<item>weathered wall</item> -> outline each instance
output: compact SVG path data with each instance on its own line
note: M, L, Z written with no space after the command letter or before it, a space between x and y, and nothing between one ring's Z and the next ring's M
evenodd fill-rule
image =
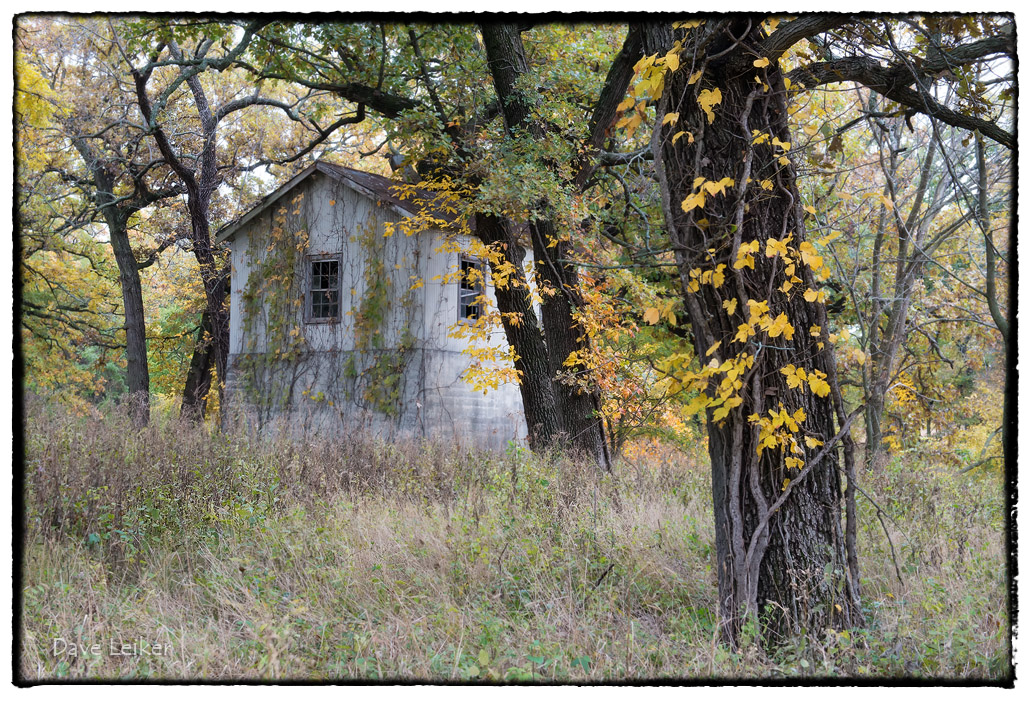
M457 321L458 282L447 276L458 269L459 257L442 232L429 231L410 236L398 231L388 236L388 226L404 216L318 172L287 193L266 212L253 220L231 241L232 259L229 401L264 429L282 428L293 433L362 428L387 437L424 436L498 448L526 435L518 387L511 383L485 393L474 390L461 376L470 363L463 351L471 342L450 334ZM308 255L341 254L341 317L337 323L307 323L305 319ZM498 328L473 344L504 345L503 331Z

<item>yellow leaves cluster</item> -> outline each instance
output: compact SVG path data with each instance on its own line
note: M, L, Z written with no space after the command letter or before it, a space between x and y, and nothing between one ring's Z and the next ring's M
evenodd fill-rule
M782 240L771 238L767 239L765 253L766 257L773 257L778 255L783 256L789 256L787 245L793 238L793 234L789 234L786 238Z
M684 212L689 212L696 208L703 209L705 202L706 196L724 195L728 187L732 187L735 183L734 179L729 177L725 177L718 181L710 181L701 176L694 179L693 188L694 192L686 197L681 203L681 207Z
M738 270L748 266L754 271L754 256L758 251L761 245L757 239L749 242L741 243L737 251L736 261L733 268Z
M762 327L767 333L770 338L776 338L782 334L786 340L792 340L794 329L790 323L786 314L782 312L770 323L766 326L763 319Z
M809 374L808 380L811 391L819 397L827 397L830 393L830 386L825 380L827 375L818 370L812 370Z
M668 324L675 326L677 322L673 309L676 302L672 299L664 301L660 307L650 307L645 310L643 317L645 322L651 325L656 325L663 317L670 323Z
M823 266L823 258L816 251L813 245L810 242L806 241L800 244L799 249L803 262L814 270L820 270Z
M669 393L676 393L683 390L694 391L698 393L687 405L684 410L687 416L693 416L708 410L712 410L712 420L719 421L725 419L732 410L742 404L743 400L738 393L744 384L740 376L754 365L754 358L750 354L741 353L734 357L720 362L717 358L713 358L698 372L692 372L687 368L692 359L688 354L674 354L661 363L659 368L669 379ZM709 396L706 391L713 379L719 377L719 384L715 387L714 396ZM708 350L706 356L712 356L720 346L722 342L715 342Z
M803 296L806 301L811 303L816 302L820 303L825 302L825 293L821 291L817 291L810 289L806 289Z
M791 149L791 143L783 141L767 132L762 132L757 129L752 129L752 145L758 145L768 143L776 149L778 149L778 161L781 165L785 166L789 165L790 161L784 154ZM755 80L761 83L761 81L756 75ZM763 83L763 86L767 91L768 87Z
M807 378L807 372L802 368L797 368L792 364L790 364L783 368L779 371L786 376L788 387L794 389L803 386Z
M778 410L769 409L766 416L755 413L748 416L748 422L759 425L759 435L756 451L757 455L761 456L764 450L779 448L789 449L790 453L803 455L804 451L797 442L794 435L800 431L800 424L806 420L807 416L803 408L799 408L792 414L787 412L780 402ZM789 467L800 468L805 463L797 458L787 457Z
M627 128L627 137L631 138L637 129L643 122L645 117L647 101L642 99L639 103L633 96L627 96L617 107L618 113L630 112L620 118L615 124L616 128Z
M830 386L826 381L827 375L819 370L811 370L807 372L802 368L795 367L792 363L786 366L779 371L786 376L788 387L793 388L803 388L807 380L810 390L816 395L822 397L828 396L830 392Z
M766 332L769 338L776 338L782 335L787 341L792 340L795 330L790 323L786 313L782 312L774 318L769 313L769 305L767 300L757 301L749 299L748 304L749 317L747 321L739 325L737 333L734 337L734 341L744 342L757 333L759 329Z
M689 292L698 292L701 284L710 284L717 289L723 285L725 280L725 270L727 266L724 264L719 264L715 269L703 270L699 268L692 269L689 274L690 280L687 287Z

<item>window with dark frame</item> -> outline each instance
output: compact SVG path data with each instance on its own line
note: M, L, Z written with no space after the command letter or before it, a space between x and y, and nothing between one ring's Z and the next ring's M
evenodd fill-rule
M480 298L484 291L485 269L482 263L471 259L462 258L460 262L461 274L459 284L458 316L459 320L475 321L481 313L481 302Z
M335 258L329 259L315 259L310 261L310 284L308 298L308 322L333 321L338 320L340 315L340 291L339 260Z

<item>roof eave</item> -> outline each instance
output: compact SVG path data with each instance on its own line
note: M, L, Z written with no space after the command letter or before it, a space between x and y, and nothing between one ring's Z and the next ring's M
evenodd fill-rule
M345 182L346 186L382 205L389 208L405 218L413 218L415 214L399 206L395 203L384 200L375 192L367 188L346 175L327 166L320 161L316 161L293 177L283 185L267 195L254 207L243 216L219 230L215 235L215 243L220 244L231 239L242 229L303 181L316 172L321 172L337 182Z

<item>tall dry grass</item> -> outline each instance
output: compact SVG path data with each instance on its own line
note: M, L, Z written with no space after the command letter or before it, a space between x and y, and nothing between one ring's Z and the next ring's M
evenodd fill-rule
M705 468L670 450L605 473L561 455L536 456L517 449L500 456L435 444L386 444L364 436L322 436L305 444L189 425L156 411L153 425L139 431L116 411L81 418L30 400L27 411L19 672L29 681L60 678L269 679L573 680L809 676L928 676L1003 680L1010 674L1001 491L997 481L978 476L958 483L947 474L902 460L881 470L864 486L897 521L887 522L898 556L899 580L876 513L863 505L861 540L866 629L820 632L772 651L749 639L739 651L718 645L710 488ZM111 655L109 646L142 641L166 654ZM88 650L72 657L55 638Z

